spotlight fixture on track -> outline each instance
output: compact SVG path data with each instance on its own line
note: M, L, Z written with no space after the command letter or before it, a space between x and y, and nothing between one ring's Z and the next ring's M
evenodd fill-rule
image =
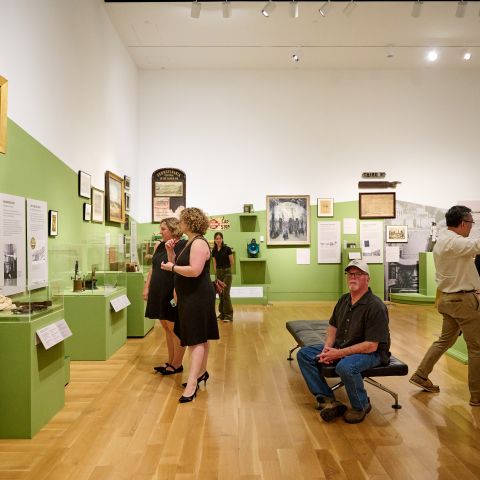
M464 0L459 0L457 4L456 13L456 17L459 18L463 18L465 15L466 11L466 7L468 2Z
M273 0L269 0L265 6L263 7L262 12L263 15L268 18L272 13L275 10L276 6L275 2Z
M343 14L347 16L350 16L356 8L357 4L355 1L356 0L350 0L344 8L343 10Z
M423 1L421 0L415 0L413 4L412 9L411 16L415 18L419 18L420 17L423 4Z
M298 18L299 16L299 8L298 1L296 0L291 0L289 6L290 17L293 18Z
M198 19L200 17L201 7L201 2L197 1L199 0L195 0L192 2L191 11L191 17L194 18Z
M230 18L231 16L231 2L228 0L224 0L222 3L222 10L223 18Z
M332 7L333 6L331 1L329 0L328 0L320 7L319 12L323 17L325 17L331 9Z

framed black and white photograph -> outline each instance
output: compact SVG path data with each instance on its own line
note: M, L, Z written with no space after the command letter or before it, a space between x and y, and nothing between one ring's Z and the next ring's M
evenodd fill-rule
M396 200L395 193L371 192L373 193L359 193L359 219L365 219L396 218Z
M332 198L318 198L317 201L317 217L333 217L334 215L334 199Z
M48 215L48 235L51 236L57 236L58 234L58 211L53 210L49 210Z
M125 193L125 212L130 212L130 194L126 192Z
M408 242L408 229L407 225L386 225L386 243L404 243Z
M131 178L127 176L124 176L124 188L127 192L128 191L130 190Z
M90 199L91 197L91 176L83 171L79 171L78 174L78 186L79 196L81 197Z
M310 208L310 197L307 195L302 196L282 195L274 196L270 194L267 198L267 209L266 213L267 227L267 245L310 245L310 218L309 214Z
M87 203L84 203L83 206L83 220L86 221L91 221L91 204Z
M92 198L91 207L91 221L97 223L103 223L104 219L104 207L105 205L104 192L92 186L91 193Z

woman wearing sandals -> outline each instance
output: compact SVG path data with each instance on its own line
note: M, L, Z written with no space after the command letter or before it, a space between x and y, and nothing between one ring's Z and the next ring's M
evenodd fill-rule
M172 241L174 252L180 252L186 245L186 240L179 240L182 235L179 225L179 221L175 218L165 218L160 224L160 229L163 239L162 243L157 241L152 259L152 266L149 272L144 288L143 295L147 303L145 317L159 320L165 331L168 354L168 360L164 365L155 367L154 370L164 375L169 375L182 372L183 368L182 364L185 348L180 345L180 341L174 332L174 326L178 319L177 309L172 305L174 286L172 273L161 269L161 264L169 259L165 245L167 241Z
M179 320L175 325L175 331L184 347L188 346L190 351L190 368L187 382L183 394L179 399L180 403L190 402L195 398L199 383L208 379L207 364L209 349L208 340L220 339L215 311L215 292L210 277L210 250L208 242L203 236L208 229L209 221L205 214L198 208L185 208L180 215L180 229L188 238L188 243L180 253L175 253L173 240L167 241L166 246L169 257L169 261L161 265L162 269L174 272L174 284L177 297Z

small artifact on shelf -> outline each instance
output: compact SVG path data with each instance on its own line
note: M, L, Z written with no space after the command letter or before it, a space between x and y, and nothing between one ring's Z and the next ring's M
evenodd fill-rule
M129 272L137 272L139 271L139 267L137 263L135 262L127 262L126 265L126 271Z
M95 275L96 271L96 267L94 266L92 266L92 270L90 278L87 277L85 280L85 288L88 289L93 290L97 289L97 280Z
M0 311L14 311L16 308L16 304L14 304L10 298L5 296L0 295Z
M46 301L32 302L16 302L17 308L12 312L15 314L22 314L33 313L39 311L45 310L52 305L51 299Z
M259 254L259 251L260 247L255 238L253 238L250 243L247 244L247 254L249 258L257 258Z
M243 208L244 213L254 213L254 211L253 204L245 204L244 203Z
M83 291L85 290L85 283L83 278L80 278L78 270L78 260L75 261L74 273L74 277L70 277L73 281L73 290L74 292Z

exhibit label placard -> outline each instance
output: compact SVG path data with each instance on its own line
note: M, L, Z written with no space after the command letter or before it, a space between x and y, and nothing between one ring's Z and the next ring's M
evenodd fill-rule
M129 306L131 303L128 298L127 295L124 294L111 300L110 303L115 312L117 312Z
M32 199L27 199L27 256L28 278L28 287L31 289L36 289L44 287L48 285L48 215L46 202Z
M64 319L63 319L56 322L46 326L36 331L36 335L46 350L59 343L73 334Z

